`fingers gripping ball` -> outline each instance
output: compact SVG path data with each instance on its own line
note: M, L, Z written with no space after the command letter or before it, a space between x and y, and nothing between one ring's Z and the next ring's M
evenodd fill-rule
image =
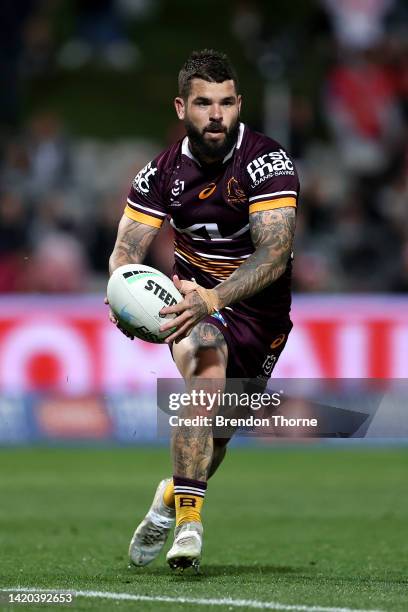
M107 295L110 307L117 318L121 326L131 334L145 341L155 343L163 343L166 337L171 334L172 330L161 332L158 330L165 320L173 318L177 315L171 314L164 317L159 315L160 310L165 306L173 305L182 301L183 297L170 279L159 271L151 267L139 264L129 264L117 268L109 279L107 290Z
M176 284L178 288L183 295L196 291L201 298L205 304L207 309L207 313L210 315L220 310L218 295L214 289L208 289L201 286L194 281L179 280L175 276L176 280Z

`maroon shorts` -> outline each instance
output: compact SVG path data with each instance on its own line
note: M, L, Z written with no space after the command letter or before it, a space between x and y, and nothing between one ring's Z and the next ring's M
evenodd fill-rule
M259 319L255 319L236 311L224 309L221 314L226 323L226 327L216 314L207 317L203 320L216 326L224 336L228 349L227 378L255 378L268 380L286 344L288 336L293 326L290 318L263 321Z

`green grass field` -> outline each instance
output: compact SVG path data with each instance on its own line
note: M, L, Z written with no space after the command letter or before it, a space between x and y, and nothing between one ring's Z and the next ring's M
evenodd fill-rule
M163 553L152 565L142 569L128 568L127 547L132 531L147 509L158 480L169 472L168 452L163 449L13 449L0 451L0 581L2 587L20 586L69 590L89 590L171 598L168 602L153 601L122 601L77 597L71 610L152 610L157 611L250 609L248 603L237 609L236 604L216 606L174 602L172 598L228 598L277 603L308 611L312 606L337 608L408 611L408 451L403 449L338 450L299 447L289 449L232 449L221 469L211 481L204 509L205 545L201 575L173 575L166 566ZM50 606L8 606L3 602L2 610L50 610Z

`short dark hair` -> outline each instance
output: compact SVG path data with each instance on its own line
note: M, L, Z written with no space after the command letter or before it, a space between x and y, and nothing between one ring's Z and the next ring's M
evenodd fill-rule
M191 90L191 80L195 78L202 79L209 82L221 83L227 80L234 80L235 90L238 90L238 81L236 73L226 54L210 49L206 49L199 51L193 51L181 69L178 76L178 81L179 95L186 100Z

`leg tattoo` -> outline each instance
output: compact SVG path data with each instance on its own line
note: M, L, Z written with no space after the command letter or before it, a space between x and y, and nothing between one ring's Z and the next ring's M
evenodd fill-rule
M214 325L204 322L197 325L193 330L188 340L191 354L190 363L192 367L188 373L183 372L186 382L186 391L190 393L194 390L203 390L207 393L213 393L224 388L227 353L226 343L221 332ZM212 427L208 425L187 426L181 425L175 429L172 440L172 450L174 469L174 474L195 480L206 481L209 475L210 467L213 460L213 448ZM193 418L197 416L209 416L205 405L199 407L191 405L185 407L179 416L185 418ZM219 458L218 465L223 458Z

